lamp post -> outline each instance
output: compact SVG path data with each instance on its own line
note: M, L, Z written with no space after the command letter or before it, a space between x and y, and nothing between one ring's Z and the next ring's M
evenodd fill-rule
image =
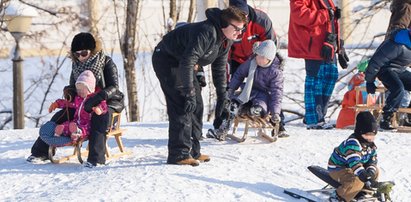
M24 104L23 85L22 62L23 60L20 53L20 40L29 29L31 25L32 17L37 16L37 12L32 8L28 6L12 0L4 9L4 18L7 24L7 28L14 38L16 43L14 54L12 59L13 65L13 119L14 129L24 129Z

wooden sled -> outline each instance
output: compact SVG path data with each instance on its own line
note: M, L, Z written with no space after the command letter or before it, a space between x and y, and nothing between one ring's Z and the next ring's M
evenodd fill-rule
M356 94L356 103L354 107L355 111L355 118L359 112L364 111L369 111L373 114L377 121L378 119L379 121L382 110L385 104L385 94L386 88L381 86L377 87L376 91L379 95L378 97L374 98L372 96L373 95L367 95L367 99L365 103L366 104L362 103L359 102L361 94L366 91L366 87L364 86L358 86L355 88ZM374 104L370 102L372 98L373 98L375 102Z
M249 129L257 129L257 135L262 137L267 140L271 142L273 142L277 141L279 132L279 124L281 123L273 123L271 120L271 116L269 115L264 118L260 117L252 117L245 114L246 115L240 115L236 116L234 120L234 124L232 133L227 135L227 137L235 141L240 142L244 142L246 139L248 135ZM244 132L242 136L237 136L236 133L240 123L244 123L245 127ZM267 134L266 129L271 130L271 134Z
M121 157L125 155L131 154L131 151L126 151L123 144L121 139L122 135L125 130L120 128L121 118L121 113L113 113L111 120L111 124L107 132L106 137L105 148L106 152L105 154L107 159L113 159ZM84 163L83 162L82 156L88 156L88 145L86 151L81 152L82 145L85 140L80 140L77 144L73 144L74 149L73 154L57 158L55 155L58 149L58 147L53 146L49 146L48 155L51 162L57 164L65 162L73 158L77 158L80 163ZM108 141L110 137L114 137L120 152L113 154L110 152L110 148L108 145Z

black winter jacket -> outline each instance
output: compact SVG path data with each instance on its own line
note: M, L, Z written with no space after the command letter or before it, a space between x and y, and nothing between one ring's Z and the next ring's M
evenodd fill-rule
M221 24L220 20L221 10L217 8L206 9L207 20L201 22L189 24L180 27L166 34L158 45L157 48L158 48L172 59L176 61L174 66L170 64L171 68L178 68L178 75L179 77L177 83L180 87L183 94L185 96L191 93L193 88L194 69L194 65L205 66L211 64L213 81L216 88L217 94L218 97L224 95L226 90L226 67L228 52L232 42L225 37L221 30Z
M370 60L365 74L365 81L373 83L379 74L383 74L385 70L390 69L400 74L405 71L407 67L411 66L411 44L410 33L407 29L403 29L393 34L392 39L386 40L379 46Z
M105 92L107 105L115 111L120 113L124 108L124 97L123 93L119 90L118 71L118 70L115 64L109 56L104 56L106 57L103 72L102 79L98 81L96 81L96 86ZM70 80L70 86L74 88L75 88L75 83L76 81L73 76L73 73L71 73Z

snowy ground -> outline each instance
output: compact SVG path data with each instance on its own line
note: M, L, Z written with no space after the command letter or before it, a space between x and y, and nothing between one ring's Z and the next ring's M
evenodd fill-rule
M219 142L208 138L202 141L202 153L211 155L211 161L196 167L165 164L167 153L167 123L154 123L126 124L122 127L127 129L123 139L125 146L134 154L111 162L106 166L99 167L92 169L84 168L75 160L62 164L29 164L25 160L30 153L31 146L38 134L38 129L12 130L0 130L0 201L140 201L275 201L299 201L283 193L283 188L317 189L325 185L305 168L310 165L318 165L325 166L332 149L350 134L351 130L307 131L301 124L287 125L291 137L272 143L267 142L254 136L249 137L245 143L238 144L231 141ZM394 180L396 184L392 195L393 201L409 201L411 197L411 173L409 169L411 163L410 134L380 132L376 139L381 170L381 180ZM211 125L205 124L204 133Z

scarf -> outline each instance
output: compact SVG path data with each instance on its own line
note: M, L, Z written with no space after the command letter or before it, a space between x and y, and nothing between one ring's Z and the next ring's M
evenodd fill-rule
M257 67L256 58L252 59L250 63L250 67L246 82L244 88L241 93L237 98L238 102L239 100L241 105L248 102L249 100L253 84L254 79L254 75Z
M101 72L104 68L105 62L105 58L106 58L102 51L99 51L99 52L92 56L84 62L82 64L80 61L76 60L72 63L72 73L75 80L77 80L78 76L85 70L89 70L93 72L94 76L96 77L96 81L100 81L101 79Z

